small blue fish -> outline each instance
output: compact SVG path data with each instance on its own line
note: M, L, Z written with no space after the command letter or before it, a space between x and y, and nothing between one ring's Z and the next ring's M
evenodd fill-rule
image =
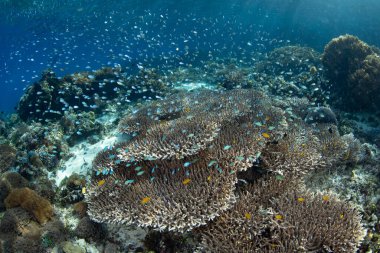
M185 172L186 176L189 176L190 175L189 171L187 171Z
M155 178L156 177L151 177L150 179L151 183Z
M211 167L212 165L216 163L216 162L217 161L213 160L209 162L208 167Z
M241 161L245 160L244 159L244 157L242 156L238 156L237 155L236 160Z
M226 150L228 150L232 147L230 145L226 145L226 147L225 145L223 149Z
M184 167L189 167L191 164L191 162L185 162L184 165Z
M140 171L136 174L139 176L143 175L144 173L144 171Z
M133 184L132 183L136 180L130 179L125 181L125 185Z
M142 168L143 167L139 166L135 168L136 171L140 171Z

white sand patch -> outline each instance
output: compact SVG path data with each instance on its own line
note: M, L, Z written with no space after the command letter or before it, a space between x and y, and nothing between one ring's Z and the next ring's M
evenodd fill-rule
M62 181L65 177L69 177L71 174L75 173L86 176L92 173L91 172L92 162L98 152L102 150L107 146L112 146L118 140L118 136L112 136L104 139L94 144L90 144L86 142L79 143L70 149L70 153L74 155L66 161L63 165L63 169L58 170L54 179L58 187Z

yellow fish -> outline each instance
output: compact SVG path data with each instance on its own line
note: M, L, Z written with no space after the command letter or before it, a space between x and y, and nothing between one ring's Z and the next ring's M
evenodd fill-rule
M329 201L330 199L331 198L327 195L323 195L322 197L323 201Z
M184 110L185 113L189 113L191 111L190 107L185 107Z
M284 217L280 214L276 214L278 215L275 215L275 219L278 220L282 220L283 218Z
M208 179L206 180L211 181L211 175L206 178Z
M103 178L102 180L98 181L98 186L100 186L104 185L105 181Z
M340 218L343 219L344 218L344 214L340 214Z
M86 192L86 188L84 186L82 189L82 194L85 194Z
M184 179L182 183L185 185L189 184L191 180L190 178L186 178L185 181Z
M297 198L297 201L301 203L305 201L306 200L302 197L298 197L300 198Z
M141 200L141 204L145 204L148 203L151 199L151 197L145 197Z
M252 217L253 216L249 213L245 213L245 218L247 219L251 219Z
M262 136L265 138L270 138L270 135L269 134L264 132L263 134L262 132Z

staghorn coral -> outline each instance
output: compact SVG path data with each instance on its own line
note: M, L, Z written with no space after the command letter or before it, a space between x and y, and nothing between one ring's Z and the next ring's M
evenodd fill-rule
M233 206L236 199L235 191L237 179L237 174L252 168L266 172L270 171L297 178L313 170L324 168L329 164L327 158L336 159L334 152L324 152L320 146L323 144L322 136L330 141L328 124L318 127L314 124L305 124L303 120L307 113L303 110L292 110L286 103L282 103L253 90L233 90L222 92L209 91L200 93L179 94L160 101L155 101L135 111L120 122L119 130L133 136L129 141L106 148L97 155L93 165L94 171L91 184L87 188L86 199L89 217L98 222L107 222L133 224L158 230L167 230L177 232L185 232L206 224ZM339 134L335 132L333 136L340 145L332 146L332 149L346 147ZM296 107L299 103L295 102L290 105ZM323 135L321 129L325 130L328 134Z
M99 153L94 162L95 175L92 185L88 188L87 199L90 217L98 221L136 223L141 226L149 226L161 230L187 231L199 226L216 217L218 213L229 208L234 201L234 191L237 171L244 170L253 165L257 159L257 155L264 146L266 141L275 137L277 129L281 128L280 123L284 120L281 110L270 106L268 100L262 93L251 90L235 90L225 93L215 92L191 93L186 96L180 95L175 99L169 98L162 102L164 109L160 110L158 101L144 108L122 122L120 128L132 133L131 128L139 133L129 142L118 144ZM169 104L178 106L167 110ZM106 202L101 200L105 198L110 200ZM176 117L170 117L174 112ZM271 131L265 125L271 126ZM121 205L116 203L126 203Z
M348 203L340 201L331 195L324 194L313 194L305 190L291 178L281 180L271 177L259 181L255 186L250 186L242 192L236 205L208 225L197 230L201 237L201 243L199 249L203 252L277 252L281 253L294 252L355 252L364 236L364 231L360 222L360 217L357 211Z
M184 232L196 226L204 224L210 219L214 218L220 211L228 209L235 200L233 192L236 179L235 174L221 173L216 170L207 170L208 162L204 153L198 156L188 157L185 161L192 161L191 165L184 164L180 161L172 160L163 160L143 161L130 164L121 161L118 168L114 167L114 174L104 181L95 182L87 191L88 213L91 218L98 222L136 223L143 227L150 226L160 230L172 230ZM102 199L107 199L106 203ZM131 182L127 180L136 180Z
M294 176L300 176L314 170L326 167L326 164L320 152L318 152L319 142L318 138L307 128L302 129L296 128L287 133L281 138L272 142L267 142L266 147L263 151L260 157L263 164L262 166L266 169L283 175L290 174Z
M326 193L319 193L315 194L297 189L293 189L273 200L273 207L276 215L281 215L281 219L276 219L278 223L278 241L271 245L276 249L271 252L307 252L314 251L318 252L322 251L333 252L356 252L365 235L365 231L361 224L361 217L356 209L347 202L341 201L333 195Z
M37 194L32 190L26 187L22 188L13 189L4 201L5 205L7 209L16 207L20 206L26 210L33 214L37 221L41 224L45 223L52 218L53 214L53 207L47 199L43 198Z

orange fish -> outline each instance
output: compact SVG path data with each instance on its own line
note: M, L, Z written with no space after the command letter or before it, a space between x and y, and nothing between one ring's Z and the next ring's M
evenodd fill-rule
M247 219L251 219L252 217L253 216L249 213L245 213L245 218Z

